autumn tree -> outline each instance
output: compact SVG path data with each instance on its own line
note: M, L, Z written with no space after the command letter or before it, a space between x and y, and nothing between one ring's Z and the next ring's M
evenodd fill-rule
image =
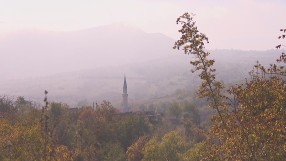
M0 113L1 117L6 117L4 118L11 120L9 121L14 121L16 117L17 112L17 108L14 103L13 98L9 97L4 95L5 96L0 96Z
M143 152L144 156L142 160L145 161L178 161L182 160L182 157L186 150L186 144L181 134L177 131L171 131L167 133L160 139L158 136L154 136L145 144Z
M129 146L126 152L127 158L128 161L137 161L142 160L144 156L143 151L143 149L148 140L148 137L146 136L142 136L137 139L137 140L133 142L131 146Z
M124 150L122 146L119 145L121 144L115 143L107 143L98 151L97 156L98 160L103 161L126 161L125 151Z
M286 156L286 150L285 146L286 134L285 128L286 120L286 112L285 108L286 96L284 95L286 88L284 67L273 64L266 68L259 64L256 65L250 77L245 83L236 85L226 89L221 82L216 80L215 68L213 68L214 60L208 58L210 53L205 50L205 43L208 43L208 39L205 34L200 33L195 24L192 14L185 13L177 19L177 23L183 27L178 31L183 35L175 44L174 48L183 49L184 53L193 55L195 58L190 62L194 67L193 72L198 72L202 82L198 91L199 96L207 99L210 107L217 112L212 118L212 124L208 132L208 140L202 145L209 146L210 152L200 159L205 160L283 160ZM285 62L285 54L282 54L278 62ZM280 37L285 39L285 36Z
M145 135L151 132L152 128L152 126L146 117L139 115L129 115L125 116L122 116L117 122L115 125L115 127L117 127L115 132L116 136L115 136L125 150L135 141L140 137Z
M0 119L0 160L39 160L41 155L41 144L42 142L40 134L38 130L39 126L35 125L28 127L21 126L21 124L20 123L16 123L12 124L8 121L5 119Z

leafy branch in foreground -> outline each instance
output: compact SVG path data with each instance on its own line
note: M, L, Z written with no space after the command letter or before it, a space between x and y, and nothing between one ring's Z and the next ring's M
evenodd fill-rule
M192 15L185 13L177 19L177 23L183 27L178 31L183 35L175 44L174 48L177 49L183 48L184 53L194 55L195 59L190 62L194 67L193 72L198 71L202 82L198 92L199 96L207 98L209 102L209 106L217 111L217 115L212 118L212 124L208 132L208 140L193 148L205 149L209 149L210 153L205 153L201 151L194 153L190 156L198 158L201 160L248 160L252 161L257 160L281 160L286 157L286 146L285 148L286 132L285 126L286 122L286 92L286 81L281 77L285 73L283 68L273 64L267 69L260 64L255 65L256 72L251 72L251 78L244 83L233 86L228 89L224 88L223 84L215 80L215 69L213 68L214 60L210 60L208 57L210 53L205 51L204 43L208 43L208 39L205 34L200 33L195 25ZM285 53L282 54L278 62L285 63ZM265 74L273 74L266 78ZM185 160L192 160L192 158L188 158ZM286 38L283 35L279 38ZM286 30L281 31L286 32Z
M179 49L182 47L186 55L187 54L191 54L195 56L195 60L190 61L194 68L192 71L193 72L199 71L201 73L199 75L202 81L198 92L200 97L206 97L210 102L210 107L214 108L217 112L224 127L226 129L226 124L223 117L226 114L225 103L222 99L226 97L221 94L221 90L223 89L223 84L215 79L215 69L213 68L214 60L208 58L210 53L205 51L205 43L209 43L208 39L205 34L199 32L193 20L193 13L192 15L185 13L176 20L177 24L181 24L182 28L179 31L182 35L180 39L176 42L173 48L175 49Z

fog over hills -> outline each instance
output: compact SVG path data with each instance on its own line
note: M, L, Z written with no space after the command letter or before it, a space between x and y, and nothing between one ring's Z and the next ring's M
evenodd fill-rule
M94 28L80 31L63 33L31 31L27 32L22 32L12 35L4 40L2 40L0 45L1 59L1 67L2 79L8 79L12 77L17 78L34 76L52 74L62 72L67 72L76 70L87 69L103 66L118 65L144 61L151 59L161 58L163 56L170 50L163 45L167 45L171 47L173 40L161 34L147 34L139 30L121 25L113 25L111 26Z
M123 81L123 76L127 75L128 91L131 103L138 101L164 97L173 94L176 90L181 89L195 91L199 81L195 74L190 74L191 66L189 63L191 56L184 55L183 52L172 49L175 40L159 33L146 33L138 29L118 24L116 25L104 26L80 31L56 33L52 32L25 31L14 34L0 40L0 54L1 58L0 69L1 76L0 87L0 95L23 96L31 100L42 101L43 92L46 88L49 92L49 99L52 101L63 101L74 105L81 104L89 104L93 101L110 100L116 105L120 104ZM224 79L225 83L244 80L247 76L253 65L258 60L264 64L273 63L281 52L273 50L265 51L212 50L212 56L216 61L217 72L220 79Z

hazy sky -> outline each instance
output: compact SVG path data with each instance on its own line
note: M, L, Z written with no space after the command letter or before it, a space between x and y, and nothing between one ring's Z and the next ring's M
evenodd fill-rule
M285 14L286 0L0 0L0 34L4 34L20 30L32 30L65 31L77 30L115 23L119 22L138 27L147 32L159 32L167 35L175 39L178 39L177 27L175 22L177 17L185 12L192 12L196 14L196 20L200 30L209 37L211 43L207 48L216 49L220 49L224 48L231 49L257 49L261 50L273 48L277 43L276 39L279 33L280 28L286 28L286 18Z

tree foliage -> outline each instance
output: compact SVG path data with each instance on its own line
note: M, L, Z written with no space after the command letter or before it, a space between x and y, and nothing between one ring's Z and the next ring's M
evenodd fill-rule
M164 161L168 160L173 161L178 161L182 160L182 155L185 153L186 149L186 144L181 134L177 131L171 131L167 133L161 139L156 136L152 137L146 144L143 151L144 156L142 160L145 161Z
M180 49L181 47L186 54L192 54L196 58L190 62L194 67L194 71L198 71L202 82L198 94L202 97L209 99L209 106L218 112L212 117L212 125L208 133L208 138L207 142L210 148L210 153L201 160L283 160L286 156L285 142L286 138L286 131L285 127L286 121L286 115L285 102L286 98L285 93L286 87L283 66L279 67L273 63L268 69L259 64L255 66L255 70L251 74L251 78L244 83L230 87L229 89L224 88L223 84L215 80L215 69L213 69L214 60L208 59L209 53L204 50L204 44L209 41L206 36L198 31L194 21L192 15L186 13L178 18L177 23L181 24L182 29L178 31L182 34L181 38L175 43L175 48ZM278 61L282 63L285 58L283 53Z
M247 160L251 161L266 160L285 160L286 156L286 94L286 87L285 70L286 56L284 50L276 63L265 67L258 62L254 67L246 81L226 88L222 82L216 80L215 61L209 58L210 53L205 50L205 45L209 41L205 34L200 33L193 19L193 14L185 13L176 20L183 27L178 31L183 35L175 44L174 49L183 49L184 53L193 56L191 63L193 67L193 72L197 72L201 79L201 83L197 95L207 101L213 115L209 127L201 124L200 110L193 103L185 100L161 102L150 102L141 106L142 112L120 113L110 102L104 101L94 107L89 106L77 108L70 108L67 104L47 101L48 92L45 90L44 106L39 107L22 97L14 99L6 96L0 96L0 160L6 161L11 160L19 161L24 160L51 161L121 161L125 160L132 161L186 161L209 160ZM285 40L286 29L281 29L281 35L277 38ZM286 45L280 44L276 48L284 48ZM149 111L145 111L147 106Z

